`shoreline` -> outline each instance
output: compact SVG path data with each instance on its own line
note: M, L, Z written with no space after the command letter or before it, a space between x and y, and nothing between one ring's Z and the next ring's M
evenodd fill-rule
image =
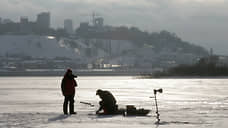
M22 71L12 71L8 72L0 72L0 77L15 76L15 77L18 76L63 76L65 73L65 71L35 71L26 72ZM83 71L77 72L79 71L74 71L73 73L78 76L139 76L142 74L138 72L122 72L114 71L116 72L112 71L85 71L81 72Z
M132 76L138 79L228 79L228 76L162 76L156 77L143 75L142 73L138 72L129 72L105 71L93 71L81 72L75 71L74 74L78 76ZM11 71L9 72L0 72L0 77L36 77L40 77L44 76L48 77L63 76L65 72L66 71L44 71L40 72L34 71L30 72L18 71Z
M228 79L228 76L168 76L154 77L149 77L139 76L139 79Z

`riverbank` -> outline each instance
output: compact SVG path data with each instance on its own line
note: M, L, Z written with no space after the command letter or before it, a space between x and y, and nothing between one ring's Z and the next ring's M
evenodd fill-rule
M80 76L138 76L142 73L134 71L127 71L129 72L123 71L103 71L99 70L95 71L81 71L73 70L74 74ZM66 71L8 71L6 72L0 72L0 77L3 76L63 76L65 72Z
M138 76L137 77L137 78L142 79L228 79L228 76L189 76L191 75L187 76L160 76L146 75L140 75Z

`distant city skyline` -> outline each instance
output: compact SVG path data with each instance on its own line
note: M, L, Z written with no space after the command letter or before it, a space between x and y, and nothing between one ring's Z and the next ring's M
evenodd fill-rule
M157 0L135 0L134 2L131 0L81 0L47 0L49 1L41 0L1 0L0 5L0 15L1 19L10 19L19 22L21 16L27 16L32 21L36 21L36 15L41 12L51 12L51 27L58 28L63 28L65 18L66 19L72 19L74 25L74 29L78 27L80 22L89 21L91 24L92 18L92 12L95 12L104 18L104 24L116 26L124 25L129 26L134 26L146 31L153 32L157 32L161 30L166 30L175 33L184 40L207 48L208 49L213 48L215 53L228 55L228 35L227 37L228 29L228 0L163 0L165 1Z
M64 27L65 31L69 34L73 34L74 32L73 26L73 22L72 19L65 19L64 22Z

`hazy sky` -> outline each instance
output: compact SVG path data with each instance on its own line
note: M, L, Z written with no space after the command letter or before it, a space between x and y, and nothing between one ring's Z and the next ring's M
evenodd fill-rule
M161 30L167 30L175 33L184 40L209 48L213 47L215 53L228 55L228 0L0 0L0 18L10 18L18 22L21 16L28 16L29 19L33 21L36 19L36 15L40 12L47 11L51 12L52 27L63 27L63 19L69 18L73 19L75 27L77 27L81 21L91 21L91 16L93 11L105 18L105 24L108 24L116 26L123 25L134 26L138 27L142 30L145 30L151 32L157 32Z

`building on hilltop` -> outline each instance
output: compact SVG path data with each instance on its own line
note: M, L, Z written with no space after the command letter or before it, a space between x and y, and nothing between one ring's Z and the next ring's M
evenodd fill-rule
M105 20L101 17L97 17L99 18L96 18L94 22L96 27L103 27L104 21Z
M10 19L3 19L2 23L5 24L12 23L14 22Z
M73 21L70 19L65 19L64 22L64 30L69 34L73 34L74 33L73 28Z
M20 33L28 33L32 31L30 25L29 27L29 22L28 17L21 17L20 20Z
M19 22L14 22L10 19L1 19L0 17L0 25L1 23L0 29L0 33L3 34L37 34L41 35L49 33L51 31L50 24L50 13L48 12L42 12L44 13L39 13L37 16L37 20L35 22L29 21L28 17L26 16L21 16Z
M49 29L50 27L50 13L48 12L41 12L43 13L39 13L37 16L36 24L37 26L37 30L38 28L41 32Z

